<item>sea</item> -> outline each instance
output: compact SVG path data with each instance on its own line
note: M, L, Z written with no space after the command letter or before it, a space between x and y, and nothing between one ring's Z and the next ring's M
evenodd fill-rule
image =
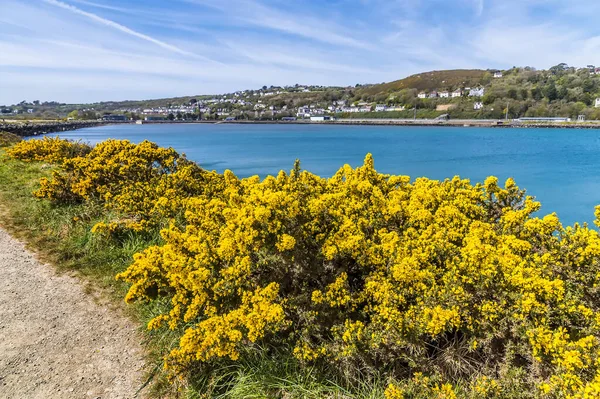
M361 166L367 153L373 153L376 168L380 173L408 175L413 179L420 177L443 179L458 176L469 179L472 183L481 182L488 176L496 176L502 181L510 177L514 178L518 185L543 204L538 216L556 212L564 225L594 222L594 207L600 204L600 129L438 127L316 125L282 124L179 124L109 125L66 132L51 135L95 144L109 138L129 140L135 142L149 140L166 147L172 147L207 169L222 172L228 168L239 177L275 175L282 170L290 171L296 159L300 160L301 168L324 177L332 176L342 165Z

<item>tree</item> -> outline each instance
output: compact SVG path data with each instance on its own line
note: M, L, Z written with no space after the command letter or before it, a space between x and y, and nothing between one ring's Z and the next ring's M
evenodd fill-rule
M79 111L77 110L72 110L67 116L67 118L78 119L79 117Z
M176 118L175 117L173 113L169 113L169 115L167 117L168 120L172 121Z
M595 87L595 82L591 79L589 78L584 80L582 86L583 90L585 93L589 93L593 92Z
M520 90L521 96L521 98L524 100L528 99L529 95L529 91L527 89L523 88Z
M542 91L539 87L535 87L531 89L531 97L536 100L538 101L542 99L543 97Z
M565 63L561 63L557 65L550 68L549 71L554 74L559 74L567 70L568 69L568 65Z
M550 83L544 87L543 92L544 97L548 98L551 101L557 100L558 94L555 84L552 82Z

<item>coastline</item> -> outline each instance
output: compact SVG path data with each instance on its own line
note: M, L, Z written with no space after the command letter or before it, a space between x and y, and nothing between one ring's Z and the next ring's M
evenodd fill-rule
M505 128L560 128L583 129L600 129L600 121L576 122L522 122L510 120L477 120L465 119L447 120L421 119L414 120L412 119L338 119L340 120L322 121L299 120L293 121L269 120L246 120L224 121L143 121L142 124L244 124L307 125L340 125L393 126L419 126L460 127L482 127ZM134 122L122 122L125 123L136 123Z
M224 121L205 120L201 121L142 121L141 125L150 124L156 125L169 124L227 124L250 125L331 125L354 126L387 126L396 127L400 126L427 127L455 127L518 128L556 128L579 129L600 129L600 121L576 122L522 122L514 120L477 120L463 119L459 120L409 119L338 119L340 120L322 121L299 120L293 121L269 120L246 120ZM25 137L76 130L86 128L111 125L136 124L136 121L117 122L95 121L70 121L66 122L60 121L28 121L24 123L19 121L0 122L0 131L4 131Z
M95 121L70 121L66 122L60 121L27 121L23 122L14 120L12 121L0 121L0 132L3 131L15 134L19 136L24 137L60 132L75 130L83 128L100 126L106 124L105 122Z

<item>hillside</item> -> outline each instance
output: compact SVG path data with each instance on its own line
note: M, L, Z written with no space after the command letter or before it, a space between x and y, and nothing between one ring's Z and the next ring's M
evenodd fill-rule
M384 93L389 93L405 89L415 89L421 91L427 91L443 89L451 89L468 86L474 86L487 83L491 80L491 75L488 71L475 69L475 70L460 69L456 70L451 70L433 71L412 75L403 79L398 80L391 82L373 85L365 87L356 92L361 95L378 95Z
M412 118L416 107L418 118L433 118L446 113L453 119L488 119L530 117L565 117L576 119L581 116L587 120L600 120L600 69L591 65L581 68L560 64L545 71L529 67L508 69L503 71L471 69L446 70L425 72L387 83L349 87L295 86L273 86L209 96L205 95L138 101L105 102L90 104L70 104L25 102L9 107L0 107L1 116L25 119L50 119L70 117L76 119L95 120L109 113L123 114L130 119L153 117L174 120L212 120L230 118L249 120L269 120L287 117L304 117L327 114L342 118ZM466 88L480 88L475 93ZM458 91L450 97L448 91Z

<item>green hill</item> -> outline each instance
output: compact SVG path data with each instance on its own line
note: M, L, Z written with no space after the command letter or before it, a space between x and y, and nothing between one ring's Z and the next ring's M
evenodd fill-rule
M488 83L491 79L491 75L488 71L475 69L471 70L465 69L452 70L434 71L417 74L396 81L368 86L361 89L357 92L362 95L377 95L383 93L389 93L405 89L415 89L421 91L427 91L445 89L454 89L459 87L472 86Z

